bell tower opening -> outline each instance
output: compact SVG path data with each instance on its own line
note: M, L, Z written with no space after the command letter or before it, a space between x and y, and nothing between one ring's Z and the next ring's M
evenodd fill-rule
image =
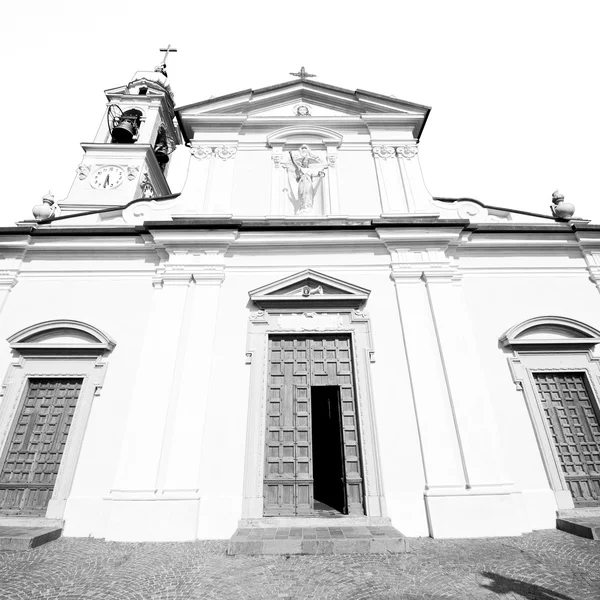
M347 504L345 488L345 477L343 459L343 438L340 405L340 391L339 386L311 386L311 393L312 447L314 487L314 512L330 515L337 513L347 514Z

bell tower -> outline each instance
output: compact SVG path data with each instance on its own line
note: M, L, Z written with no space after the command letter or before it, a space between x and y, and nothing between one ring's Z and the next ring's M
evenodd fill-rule
M59 203L62 215L113 206L121 206L137 198L150 198L171 194L166 178L170 154L180 142L180 134L174 124L174 96L167 78L166 65L169 53L177 51L169 46L161 49L164 54L161 64L152 71L137 71L128 84L105 91L107 105L103 118L93 141L80 144L85 152L81 163L77 168L75 180L66 199Z

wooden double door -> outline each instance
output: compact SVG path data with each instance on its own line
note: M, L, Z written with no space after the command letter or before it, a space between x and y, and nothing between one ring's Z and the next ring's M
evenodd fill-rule
M44 516L52 495L76 405L82 387L82 379L70 378L36 378L29 381L0 461L0 515L7 516L29 515L34 516Z
M355 393L351 341L350 335L290 336L269 336L269 348L264 489L264 516L291 515L312 515L322 510L354 515L363 514L363 485Z
M562 469L566 483L572 495L575 506L600 506L600 426L597 402L593 396L583 373L544 372L533 375L546 420Z

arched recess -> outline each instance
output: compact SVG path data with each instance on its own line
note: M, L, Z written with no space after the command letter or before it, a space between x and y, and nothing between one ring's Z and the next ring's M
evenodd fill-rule
M574 500L582 506L594 504L592 500L587 504L581 499L589 480L579 481L568 465L568 455L558 449L552 431L560 420L557 416L553 421L551 405L557 404L562 411L563 387L576 398L578 406L586 406L590 421L600 423L600 359L593 355L594 348L600 341L600 331L586 324L573 319L557 316L543 316L529 319L512 327L499 338L500 345L511 352L508 362L517 389L523 393L532 422L550 485L554 493L558 509L570 509L575 506ZM554 396L547 390L559 389ZM591 477L591 484L600 486ZM596 442L600 443L600 434ZM575 492L576 488L583 491Z
M0 516L35 516L50 519L62 519L71 489L86 427L94 399L100 393L106 373L107 365L106 359L115 346L115 342L107 335L92 325L73 320L63 319L38 323L25 328L10 336L7 340L12 352L12 359L2 386L2 401L0 405ZM25 475L16 465L19 449L27 446L27 433L35 429L42 432L38 437L44 437L46 446L51 448L53 456L44 463L36 462L31 471L45 475L31 478L39 484L25 485ZM49 453L40 450L40 456L47 457ZM32 437L29 444L39 443ZM38 402L36 395L45 399Z
M326 162L324 182L315 198L315 216L322 216L340 213L339 193L336 167L338 156L338 150L342 143L343 139L342 135L335 131L327 128L311 125L309 121L301 124L287 127L275 131L267 136L267 144L272 150L271 210L271 214L291 216L293 212L292 204L282 191L290 185L284 167L289 152L296 151L303 145L307 145L313 153L319 156L321 161Z

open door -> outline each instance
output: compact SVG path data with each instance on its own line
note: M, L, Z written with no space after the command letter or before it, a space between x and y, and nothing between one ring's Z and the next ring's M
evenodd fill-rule
M333 510L347 515L346 481L343 456L342 421L341 423L339 386L312 386L311 391L312 448L314 488L314 508L317 512Z

